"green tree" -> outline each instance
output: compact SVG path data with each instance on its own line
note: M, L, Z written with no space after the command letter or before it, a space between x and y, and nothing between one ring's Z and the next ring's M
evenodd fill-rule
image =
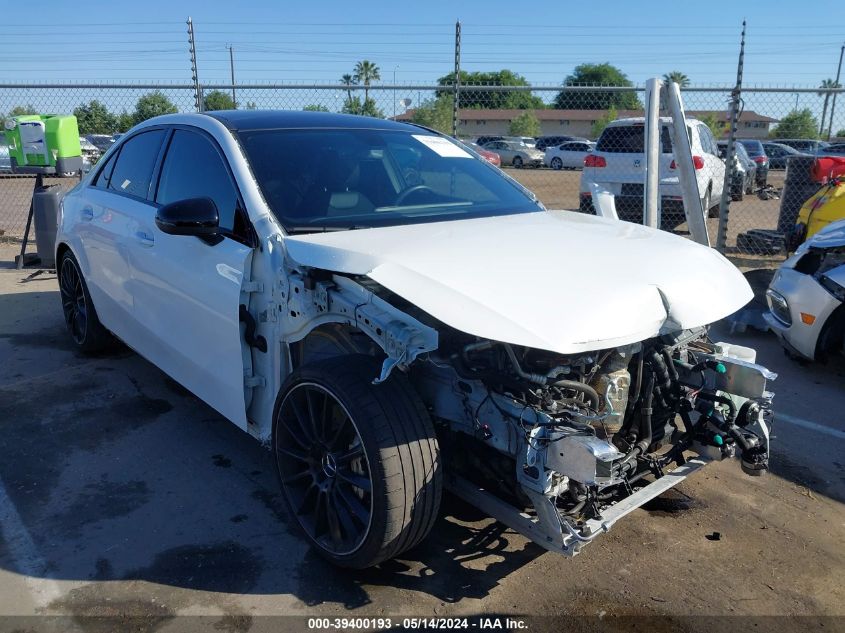
M604 115L595 121L591 129L591 134L593 138L598 138L607 125L618 118L618 112L615 107L611 106Z
M512 120L509 126L509 134L515 136L528 136L535 137L540 135L540 122L536 115L531 111L526 111L521 114Z
M320 104L309 104L304 107L302 111L323 112L331 112L328 108Z
M414 123L435 129L445 134L452 134L453 99L451 95L444 95L439 98L433 99L429 99L420 106L414 109L411 119Z
M716 139L722 138L725 128L725 123L724 119L720 119L715 113L710 113L702 117L701 121L709 128Z
M133 116L133 124L137 124L155 116L174 113L178 111L175 105L170 101L168 97L161 92L157 90L140 97L137 102Z
M355 96L346 104L345 104L342 110L343 113L359 115L380 118L384 118L384 113L376 105L375 100L371 98L367 98L362 102L360 97Z
M364 105L369 101L368 93L371 82L380 80L380 69L376 64L367 60L363 60L356 63L353 77L354 83L363 84L364 88Z
M674 70L663 75L664 82L669 83L678 83L681 88L684 88L690 86L690 81L687 75L680 71Z
M235 109L235 104L230 94L226 92L218 90L213 90L204 95L203 101L204 111L229 110Z
M534 95L530 91L518 90L520 91L472 90L472 86L531 86L523 76L506 69L498 71L488 72L474 72L460 71L460 107L475 109L541 109L547 107L542 99ZM452 72L438 79L438 85L446 87L450 87L454 85L455 74ZM439 93L441 98L452 95L451 91L443 91Z
M247 101L245 108L245 109L250 110L256 110L257 108L257 104L253 101Z
M73 114L76 118L79 131L81 135L94 134L106 134L113 133L117 128L117 117L109 111L105 105L97 100L93 100L86 104L82 104L73 110Z
M823 132L828 110L829 100L831 95L830 90L840 88L841 84L837 83L834 79L824 79L819 87L822 90L817 94L824 97L823 109L819 131L820 136Z
M352 101L352 93L351 86L355 85L355 80L351 74L343 74L340 80L343 85L347 87L346 91L347 95L347 104Z
M770 137L775 138L797 138L814 139L818 137L819 124L809 108L805 108L801 110L794 110L782 118L777 126L770 131Z
M120 132L126 132L135 124L134 119L134 115L124 110L121 114L117 115L115 119L116 122L115 127L115 131Z
M564 87L558 94L554 101L554 107L561 109L582 109L599 110L612 108L636 110L643 109L635 91L569 90ZM584 63L576 67L571 75L567 76L564 82L564 86L588 86L633 87L632 83L622 71L609 63L595 64Z
M26 115L38 114L39 113L32 104L28 104L24 106L19 105L12 108L9 112L7 116L12 117Z
M845 128L838 130L835 134L835 135L837 138L841 138L845 137Z

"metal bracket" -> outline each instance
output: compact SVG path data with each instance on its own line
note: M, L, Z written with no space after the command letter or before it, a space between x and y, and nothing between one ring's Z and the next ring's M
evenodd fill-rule
M249 376L244 376L244 386L248 388L262 388L266 386L266 382L265 378L259 375L251 375Z
M456 495L547 550L570 556L576 555L584 545L610 529L617 521L645 503L680 483L691 474L709 463L708 458L697 456L612 506L604 510L600 518L587 520L579 531L565 518L561 517L554 505L554 499L529 488L523 488L531 500L537 514L533 517L521 511L482 488L458 476L447 482L447 487Z
M405 368L421 354L438 349L438 335L436 331L404 313L351 280L336 276L332 287L326 283L327 303L327 310L353 316L355 326L377 342L387 355L379 376L373 380L373 384L378 384L386 380L395 367ZM318 284L318 289L324 284Z
M241 286L241 291L244 293L264 293L264 286L262 282L256 281L244 281Z

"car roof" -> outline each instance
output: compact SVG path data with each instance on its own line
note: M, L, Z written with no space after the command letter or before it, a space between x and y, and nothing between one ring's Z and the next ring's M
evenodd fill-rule
M217 119L231 131L288 128L335 128L419 131L421 127L403 123L357 115L307 111L261 110L221 110L206 112L202 115Z

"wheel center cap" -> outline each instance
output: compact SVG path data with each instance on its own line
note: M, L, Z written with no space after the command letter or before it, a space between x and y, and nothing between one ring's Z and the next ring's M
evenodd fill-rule
M322 470L327 478L334 478L337 473L337 465L334 456L330 453L326 453L321 460Z

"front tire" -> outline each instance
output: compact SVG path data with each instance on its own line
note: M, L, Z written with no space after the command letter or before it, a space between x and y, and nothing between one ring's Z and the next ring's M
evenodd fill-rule
M68 250L62 255L58 269L59 286L63 312L67 327L73 341L80 350L85 353L95 353L100 352L108 348L112 342L111 334L100 322L78 263L72 252Z
M360 569L374 566L418 544L429 532L438 514L442 492L442 473L437 440L427 411L405 376L395 371L389 380L377 386L371 383L382 367L378 359L363 355L345 355L302 366L293 373L281 391L276 406L273 425L273 449L282 492L292 517L318 554L339 566Z
M557 170L561 170L563 166L562 161L559 157L555 157L551 160L551 164L552 169Z

